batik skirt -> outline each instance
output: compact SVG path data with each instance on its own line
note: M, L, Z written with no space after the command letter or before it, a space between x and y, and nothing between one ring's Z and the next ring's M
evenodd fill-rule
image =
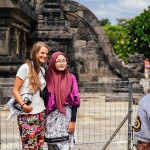
M71 119L71 111L70 107L66 107L66 117L64 114L60 113L57 109L52 112L48 115L46 117L46 125L45 138L45 142L47 142L50 148L50 145L55 147L55 149L62 150L68 150L70 146L71 147L72 147L74 143L74 132L73 134L69 134L67 131L67 127Z

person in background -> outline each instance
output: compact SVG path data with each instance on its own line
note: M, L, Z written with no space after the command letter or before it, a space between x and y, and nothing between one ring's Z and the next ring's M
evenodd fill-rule
M45 74L44 68L40 66L47 61L48 54L49 48L44 42L38 42L33 45L30 55L31 60L32 61L28 60L18 69L16 76L13 89L13 94L15 98L21 106L23 110L23 112L19 115L17 119L19 127L21 137L22 145L22 149L25 150L43 150L44 141L44 137L45 125L44 127L45 121L45 116L46 118L45 112L45 108L43 99L40 96L40 90L41 90L46 86L46 82L42 72ZM25 94L23 93L32 93L33 95L30 105L26 105L23 100L21 96L21 94Z
M144 61L144 70L145 78L148 79L150 74L150 63L147 57Z
M46 113L47 115L46 120L46 124L45 141L48 145L48 150L67 150L70 148L69 147L73 146L74 140L74 135L76 119L77 109L80 105L80 100L77 82L75 76L68 71L67 66L67 59L63 52L56 52L52 54L49 64L48 69L48 71L46 77L46 81L48 93L48 98L45 104L46 106Z
M124 66L125 64L124 60L120 59L119 60L120 64Z
M133 129L134 129L134 135L135 143L137 146L136 150L150 150L150 94L148 94L146 95L140 99L138 106L137 115Z

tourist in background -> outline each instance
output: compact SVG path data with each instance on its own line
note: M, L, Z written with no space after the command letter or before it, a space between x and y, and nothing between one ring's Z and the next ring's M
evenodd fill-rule
M69 147L73 146L74 140L74 135L76 119L77 109L80 105L80 100L77 83L75 76L68 71L67 66L67 60L65 55L61 52L56 52L52 54L49 64L48 68L48 72L46 76L46 81L48 92L48 98L45 104L46 106L46 115L47 113L46 121L46 125L45 140L48 144L48 150L67 150L70 148Z
M144 70L145 78L148 79L150 74L150 63L147 57L144 61Z
M125 64L124 60L120 59L119 60L120 64L124 66Z
M43 99L40 96L40 90L41 90L46 86L46 82L44 76L42 75L46 73L43 67L41 67L41 64L45 63L47 60L49 48L45 43L41 42L38 42L33 45L30 55L31 61L29 60L18 69L13 89L13 94L15 98L21 106L23 110L23 112L17 117L21 137L22 143L22 149L25 150L43 150L44 140L44 136L45 126L44 128L45 120L45 108ZM24 99L20 96L25 93L31 93L33 94L30 105L26 105L23 100Z

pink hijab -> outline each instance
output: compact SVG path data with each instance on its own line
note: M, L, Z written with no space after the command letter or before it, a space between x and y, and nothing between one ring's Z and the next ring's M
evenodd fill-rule
M67 68L63 71L58 71L55 66L55 64L56 60L59 55L63 55L66 59L66 55L65 57L64 53L60 52L56 52L52 54L49 64L48 68L48 72L46 76L46 80L48 92L54 94L56 98L56 103L58 110L64 114L66 114L66 111L64 106L66 99L70 93L71 92L72 82L71 74L69 72Z

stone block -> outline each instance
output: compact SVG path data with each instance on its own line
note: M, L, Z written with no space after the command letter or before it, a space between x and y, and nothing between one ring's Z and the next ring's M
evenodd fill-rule
M79 31L78 30L77 28L69 28L68 31L69 29L69 33L74 34L75 34Z
M35 3L41 4L43 1L44 0L35 0Z
M69 11L72 12L76 12L77 11L77 7L74 5L69 5Z
M86 41L82 40L76 40L74 44L75 47L86 47L86 43L87 45Z
M101 35L102 34L99 26L94 26L94 29L96 33Z
M127 96L119 97L121 96L114 96L110 95L112 96L106 96L105 99L106 102L118 102L116 101L121 102L129 101L129 97Z
M67 20L74 21L72 20L76 20L78 19L74 16L69 14L64 15L66 16Z
M92 48L96 48L97 47L97 43L96 45L95 41L88 41L87 43L87 47Z
M77 11L77 13L76 13L79 17L83 18L83 11Z
M63 7L64 12L65 11L69 11L69 4L64 4Z
M71 20L70 27L75 28L79 28L79 21L77 20L73 20L72 22Z

